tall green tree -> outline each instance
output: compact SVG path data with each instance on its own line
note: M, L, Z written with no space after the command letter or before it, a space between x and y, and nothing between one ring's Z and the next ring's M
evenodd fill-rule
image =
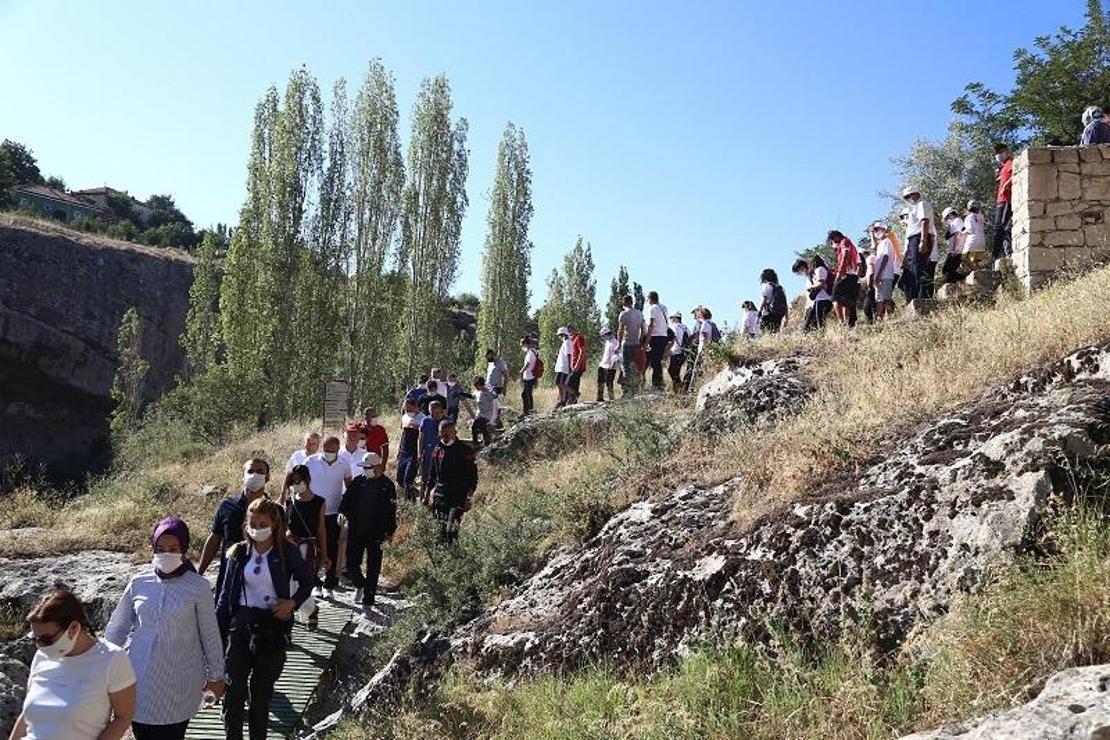
M354 398L359 404L384 401L400 373L394 350L398 344L400 326L396 320L396 280L389 280L388 276L401 208L401 192L404 181L404 168L398 130L398 111L393 77L378 59L370 61L355 101L349 131L349 151L352 225L352 248L347 269L351 282L348 292L348 374Z
M18 184L41 184L45 182L32 151L19 142L6 139L0 144L0 151L6 153Z
M1057 137L1067 144L1076 144L1082 131L1081 114L1088 105L1110 105L1106 97L1110 88L1110 30L1102 0L1087 0L1086 22L1080 30L1061 26L1055 34L1036 37L1031 49L1021 48L1014 52L1015 84L1009 92L1001 93L979 82L968 84L964 92L952 105L960 131L977 147L988 147L992 141L1007 141L1015 144L1042 143Z
M0 208L7 208L13 206L16 201L16 191L17 181L14 167L11 161L10 155L5 149L0 149Z
M136 309L132 307L127 310L123 316L117 334L117 368L111 392L115 405L110 418L110 426L113 434L119 435L136 427L141 412L143 396L142 389L150 364L142 357L142 320Z
M218 313L220 288L219 241L215 233L207 230L195 254L196 261L189 293L189 306L185 331L180 341L186 356L188 378L197 377L216 365L220 340L220 329Z
M547 281L548 293L544 304L539 313L540 351L546 366L551 368L553 377L558 343L555 333L560 326L573 326L584 334L589 348L598 345L598 333L600 329L600 313L597 306L595 268L590 244L579 235L574 246L564 257L561 270L553 270Z
M617 274L610 282L610 291L605 310L605 319L607 326L616 331L618 317L623 307L622 303L624 295L631 295L628 270L624 265L620 265Z
M411 380L418 368L430 366L436 354L436 340L442 319L440 308L448 296L458 271L461 223L467 204L465 184L468 169L467 122L461 118L451 124L452 104L450 86L444 75L424 80L413 108L411 136L407 154L406 181L402 198L401 240L397 264L409 277L401 319L401 345L406 378Z
M510 123L506 127L499 146L494 184L491 192L482 267L482 292L477 331L477 366L485 368L485 350L491 348L499 354L507 352L523 333L527 318L529 298L528 283L531 273L531 251L533 246L528 237L528 229L533 212L528 145L522 130Z

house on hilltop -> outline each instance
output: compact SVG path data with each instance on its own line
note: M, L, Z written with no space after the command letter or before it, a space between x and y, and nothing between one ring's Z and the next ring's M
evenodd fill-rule
M87 218L94 219L102 216L107 212L97 204L72 193L68 193L45 185L26 184L17 186L17 203L18 207L37 212L43 216L67 223L71 223Z
M104 211L121 215L113 204L127 203L130 207L131 212L130 217L143 226L147 225L153 212L150 207L133 197L126 191L122 191L106 186L74 191L73 194L94 204Z

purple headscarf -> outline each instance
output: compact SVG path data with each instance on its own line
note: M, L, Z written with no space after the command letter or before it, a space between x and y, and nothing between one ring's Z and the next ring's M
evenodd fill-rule
M180 544L183 555L187 553L190 540L189 530L185 522L174 514L165 518L156 524L151 534L150 543L153 549L157 541L162 535L169 534L175 537ZM155 572L158 577L165 579L177 577L188 571L196 571L186 555L183 560L182 565L170 573L164 573L156 569Z

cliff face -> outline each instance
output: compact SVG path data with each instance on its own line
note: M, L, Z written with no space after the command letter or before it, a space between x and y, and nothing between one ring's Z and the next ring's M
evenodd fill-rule
M143 393L153 399L171 386L184 361L178 345L188 308L188 290L192 277L192 260L184 253L123 243L0 216L0 409L0 461L16 453L46 465L54 476L73 476L95 469L103 463L107 451L108 415L112 406L110 391L116 368L116 335L123 313L135 306L143 322L142 354L151 365Z

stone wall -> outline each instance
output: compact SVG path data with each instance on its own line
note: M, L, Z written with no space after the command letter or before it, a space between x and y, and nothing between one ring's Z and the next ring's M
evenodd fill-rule
M1028 149L1015 156L1013 184L1013 259L1016 272L1027 287L1034 289L1046 282L1052 274L1069 265L1080 266L1102 251L1110 251L1110 146L1095 147L1056 147Z

